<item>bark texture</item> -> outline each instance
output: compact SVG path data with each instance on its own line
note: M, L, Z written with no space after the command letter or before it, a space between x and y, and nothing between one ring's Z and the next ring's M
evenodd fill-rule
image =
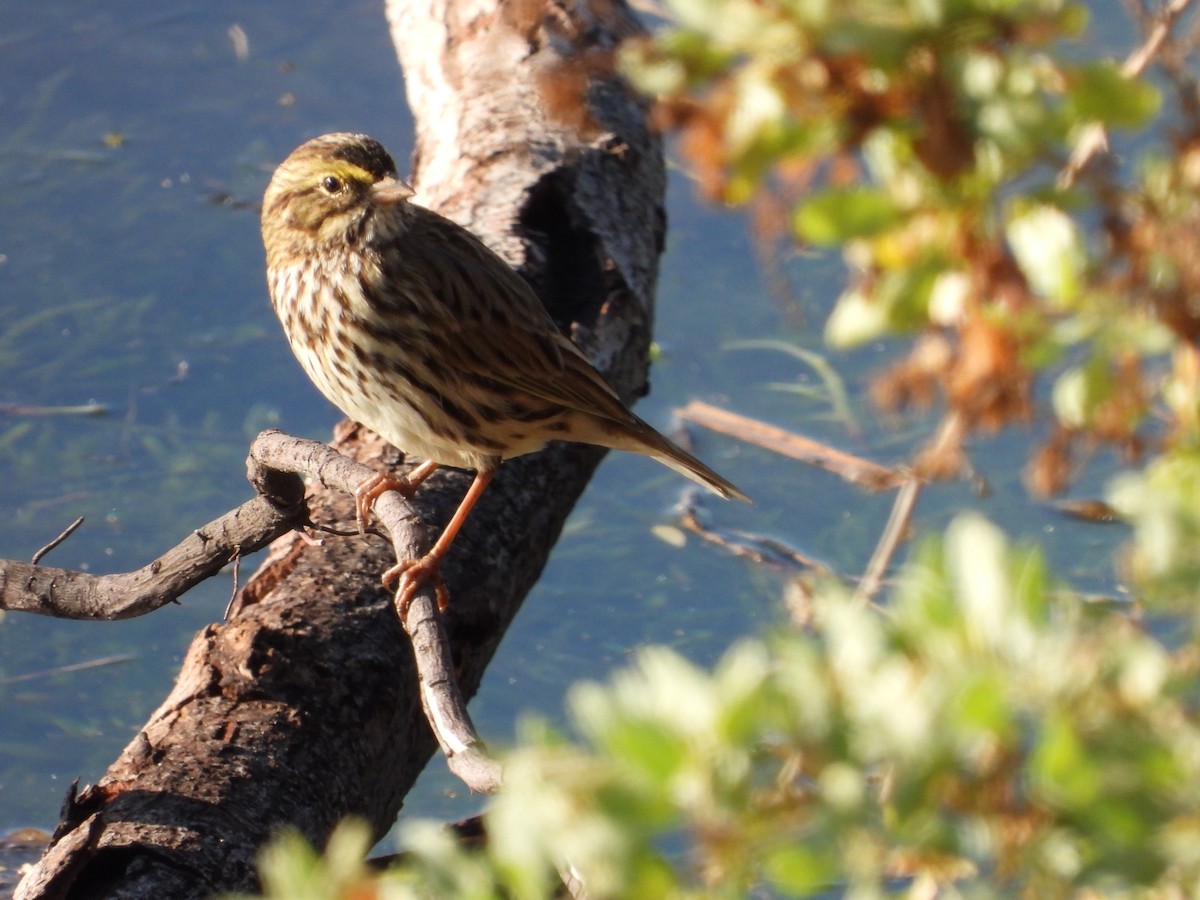
M254 854L276 827L288 822L320 845L340 818L357 813L382 834L393 822L410 787L437 747L423 716L411 646L378 575L393 561L390 543L377 538L327 537L318 546L290 534L280 539L246 588L232 620L205 628L194 640L174 689L100 781L69 798L51 848L17 891L20 898L197 897L254 887ZM472 228L530 278L551 311L628 400L643 391L657 258L662 245L664 174L659 145L646 127L640 103L612 73L611 52L618 38L637 28L624 5L605 0L568 5L538 0L393 0L386 9L419 131L414 165L418 200ZM464 529L443 570L454 601L445 618L460 687L470 696L602 454L593 448L564 444L505 465ZM411 541L419 547L447 520L471 479L468 473L440 470L414 500ZM342 452L375 466L412 464L374 435L343 426L335 443ZM345 528L354 519L351 497L316 486L309 501L313 520Z

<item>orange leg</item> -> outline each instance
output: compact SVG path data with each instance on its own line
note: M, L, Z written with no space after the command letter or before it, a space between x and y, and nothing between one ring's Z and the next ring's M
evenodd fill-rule
M391 588L391 582L399 577L396 602L402 619L406 616L409 604L421 586L430 582L434 584L440 611L444 611L449 602L449 595L439 572L442 561L470 512L494 476L494 470L479 470L454 515L429 552L420 559L400 562L383 573L382 580L385 587Z
M397 477L387 473L376 473L359 484L355 491L356 515L357 526L360 534L365 533L373 505L382 494L393 490L398 492L408 500L422 483L437 469L439 464L431 461L425 461L415 469L406 477Z

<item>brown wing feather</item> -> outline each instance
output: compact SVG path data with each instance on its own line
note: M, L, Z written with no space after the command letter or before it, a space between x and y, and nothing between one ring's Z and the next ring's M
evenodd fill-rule
M458 325L453 355L456 368L461 372L491 380L537 400L558 405L607 420L621 426L635 428L641 424L576 346L561 334L532 289L506 262L465 229L427 209L412 207L419 214L410 227L425 232L412 238L426 251L419 257L404 254L407 284L417 272L430 300L450 306ZM480 306L478 293L488 291L490 303ZM429 252L430 246L444 249Z
M677 447L631 412L576 346L559 332L532 289L507 263L462 227L422 207L409 206L408 233L395 238L400 254L381 254L397 267L385 276L406 287L405 293L391 302L407 304L408 320L418 326L423 318L451 315L458 327L455 332L429 328L424 335L430 356L438 358L438 368L451 368L445 378L459 378L498 401L536 410L536 403L579 412L585 417L574 424L593 423L596 427L573 428L566 437L647 454L722 496L748 499L744 493L692 455Z

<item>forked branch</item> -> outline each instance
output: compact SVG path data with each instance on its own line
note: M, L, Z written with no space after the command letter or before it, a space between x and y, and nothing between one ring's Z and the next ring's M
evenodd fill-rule
M235 560L258 550L307 520L302 481L296 474L275 473L260 485L260 495L198 529L149 564L132 572L100 575L9 560L0 560L0 609L29 612L66 619L113 620L133 618L152 612L170 603Z

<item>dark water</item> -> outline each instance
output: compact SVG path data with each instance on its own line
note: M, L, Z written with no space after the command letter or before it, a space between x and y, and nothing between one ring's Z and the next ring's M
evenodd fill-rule
M139 0L93 9L93 4L55 0L36 5L0 1L0 404L70 406L95 401L109 410L102 417L0 415L0 556L25 560L79 514L88 522L46 563L102 573L135 569L192 529L251 496L242 471L248 441L265 425L324 439L338 416L309 385L293 360L266 300L256 214L240 207L257 200L274 165L304 138L330 130L368 130L404 159L412 132L380 2L345 2L161 5ZM650 461L613 455L601 468L471 708L484 738L503 744L523 711L559 718L567 680L603 677L642 642L668 642L703 664L738 637L777 619L780 579L692 539L681 549L657 539L651 529L668 522L684 482ZM672 185L670 238L661 281L657 335L663 350L640 414L664 428L674 407L699 397L889 462L900 460L928 434L928 421L883 428L861 398L867 377L893 350L883 345L829 358L845 378L861 431L849 431L824 401L773 386L816 384L811 368L780 352L732 349L731 341L771 338L823 352L819 328L836 289L837 260L789 260L796 296L787 304L767 293L740 218L700 206L679 176ZM52 827L68 783L95 781L166 693L193 633L220 617L233 583L225 574L154 615L121 624L73 623L11 613L0 622L0 833L19 826ZM709 505L717 523L768 533L850 574L862 571L890 506L890 496L867 496L826 475L719 436L699 434L697 450L760 503ZM1017 434L978 444L976 461L996 492L985 502L960 485L931 489L918 507L917 526L936 531L961 507L976 505L1015 533L1044 542L1061 572L1089 589L1111 590L1108 557L1119 531L1075 525L1030 505L1018 481L1028 436ZM458 818L478 806L436 760L407 804L407 813ZM38 674L110 656L125 660L75 673ZM248 41L246 59L235 54L234 25ZM1099 492L1098 474L1079 493Z

